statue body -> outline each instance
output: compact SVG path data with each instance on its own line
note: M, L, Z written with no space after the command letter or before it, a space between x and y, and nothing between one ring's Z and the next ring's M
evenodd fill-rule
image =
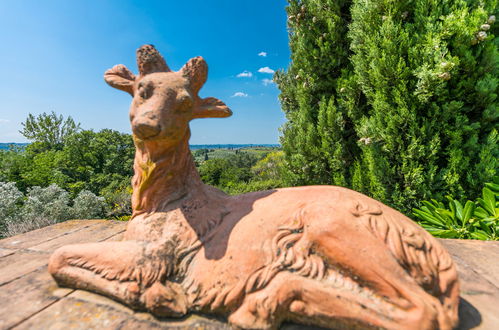
M409 329L452 329L458 322L459 285L455 266L446 250L430 235L404 215L366 196L348 189L334 186L312 186L280 189L230 196L215 188L202 183L189 150L189 121L195 118L226 117L232 113L223 102L214 98L201 99L197 93L207 79L207 65L201 57L191 59L179 72L172 72L152 45L145 45L136 52L140 75L136 77L121 64L105 72L105 80L112 86L133 95L130 116L136 149L132 197L133 215L122 242L107 242L69 245L58 249L50 259L49 271L60 285L89 290L108 296L139 310L147 310L158 316L175 317L194 311L226 316L233 326L249 329L275 329L285 320L326 327Z

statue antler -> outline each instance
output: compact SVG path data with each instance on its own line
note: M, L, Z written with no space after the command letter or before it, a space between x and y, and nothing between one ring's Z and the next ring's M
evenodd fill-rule
M140 75L144 76L151 73L158 72L167 72L171 71L161 54L157 51L153 45L143 45L137 50L136 55L137 59L137 63L139 70Z

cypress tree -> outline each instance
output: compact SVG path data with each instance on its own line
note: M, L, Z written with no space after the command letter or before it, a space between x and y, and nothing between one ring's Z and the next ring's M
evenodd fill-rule
M288 179L292 185L317 184L329 182L333 179L339 184L346 184L348 166L353 160L351 154L356 147L347 136L353 134L353 125L344 113L345 109L339 107L335 97L338 84L344 74L351 74L351 66L348 59L350 51L347 36L351 1L325 0L290 0L287 10L292 63L286 72L278 71L274 77L281 90L280 101L288 121L282 128L283 136L281 140L290 175Z
M290 1L288 9L292 63L286 73L279 73L277 81L282 92L281 101L289 122L283 128L282 142L288 166L293 174L294 184L322 183L346 186L362 192L406 212L416 205L421 199L442 198L447 195L475 197L484 183L498 173L497 159L499 155L497 129L499 113L497 107L498 59L495 16L498 1L432 0L397 1L389 0L358 0L328 3L328 13L313 0ZM304 6L306 13L298 23L294 17ZM335 24L316 24L320 17ZM321 60L317 60L312 54L318 54ZM322 61L322 55L332 60ZM320 48L327 43L329 48Z

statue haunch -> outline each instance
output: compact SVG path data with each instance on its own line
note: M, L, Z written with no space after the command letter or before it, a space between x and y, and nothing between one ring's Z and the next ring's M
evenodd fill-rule
M136 149L133 183L133 215L122 241L70 245L58 249L50 258L49 271L60 285L93 291L110 297L138 310L146 310L160 317L180 317L191 311L223 315L236 328L275 329L284 321L328 327L406 329L452 329L458 322L459 286L455 267L449 255L436 240L405 216L377 201L349 189L332 186L312 186L279 189L231 196L201 182L188 146L190 134L189 121L196 118L229 117L232 113L222 101L212 97L200 98L198 92L207 79L207 64L202 57L193 58L177 72L171 71L158 51L150 44L137 50L138 77L121 64L105 72L104 78L108 84L133 96L130 117Z

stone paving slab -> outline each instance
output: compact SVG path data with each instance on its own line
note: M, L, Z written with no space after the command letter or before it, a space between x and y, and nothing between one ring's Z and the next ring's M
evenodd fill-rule
M36 230L23 234L0 240L0 248L14 249L15 250L28 248L53 239L73 233L73 232L83 230L83 229L107 222L107 220L70 220ZM120 224L116 224L117 227Z
M200 315L191 315L182 319L158 319L147 313L136 312L121 304L105 297L85 291L59 288L47 272L48 259L53 250L63 245L73 243L121 240L126 226L125 222L102 220L72 220L6 239L0 241L0 329L177 329L229 329L228 325L222 320ZM499 329L499 242L468 241L458 240L441 240L456 262L461 282L460 329ZM280 328L284 330L320 329L288 324Z
M495 242L472 240L466 240L442 239L440 241L447 249L453 258L458 268L458 274L461 285L461 293L460 318L461 322L460 329L470 329L478 325L478 329L499 329L499 242Z

